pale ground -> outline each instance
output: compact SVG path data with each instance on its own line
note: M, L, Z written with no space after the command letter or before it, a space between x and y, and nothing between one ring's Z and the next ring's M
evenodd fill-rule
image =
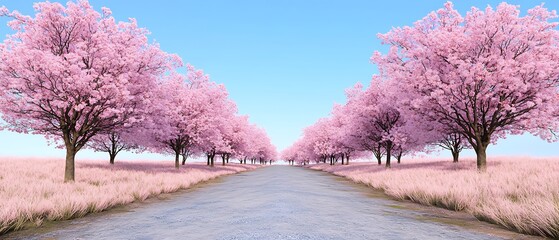
M416 204L399 202L388 199L378 192L366 187L329 174L297 167L283 166L273 166L220 178L197 186L191 189L170 195L166 199L119 209L70 221L66 221L37 229L18 232L8 235L8 239L224 239L498 239L502 238L527 239L531 237L509 232L450 211L420 206Z

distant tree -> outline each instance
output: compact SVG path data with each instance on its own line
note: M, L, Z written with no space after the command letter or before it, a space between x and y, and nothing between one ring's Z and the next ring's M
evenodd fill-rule
M464 146L464 144L462 138L463 138L461 134L454 132L444 134L443 135L441 139L438 143L439 146L450 151L453 157L453 162L456 163L459 161L459 155L462 150L463 150Z
M109 163L114 164L115 159L118 153L124 150L131 150L137 146L123 138L123 132L112 131L107 134L99 134L93 137L87 145L95 151L102 152L107 152L109 155Z
M211 130L215 126L211 125L213 116L211 111L212 105L210 99L214 97L212 92L215 84L209 81L209 78L203 71L195 69L192 65L188 65L188 72L186 76L178 74L171 75L167 80L160 83L157 88L158 98L152 102L153 108L152 113L146 121L147 128L151 135L149 148L161 153L172 153L175 157L175 168L179 168L181 154L184 158L189 153L193 153L195 147L201 140L201 136Z

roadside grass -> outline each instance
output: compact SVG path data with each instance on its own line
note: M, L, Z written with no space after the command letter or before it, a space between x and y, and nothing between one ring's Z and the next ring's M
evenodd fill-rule
M375 188L398 200L408 200L421 204L435 206L456 211L464 211L473 214L477 219L497 224L518 232L554 238L559 238L559 158L499 157L488 159L488 169L486 173L478 173L476 169L476 163L474 159L462 159L458 164L448 160L443 161L439 160L418 159L409 161L403 160L402 164L393 164L391 170L373 163L351 163L351 165L339 165L331 166L327 164L309 165L305 167L312 169L326 171Z
M204 164L187 164L176 171L173 162L139 161L121 161L111 165L105 161L76 161L76 181L72 183L63 183L64 169L64 159L30 159L6 158L0 160L0 234L24 228L28 226L39 226L45 221L63 220L81 217L87 214L103 211L113 207L147 199L163 193L169 193L188 188L194 184L212 179L220 176L254 169L261 166L255 165L248 165L230 164L223 166L208 167Z

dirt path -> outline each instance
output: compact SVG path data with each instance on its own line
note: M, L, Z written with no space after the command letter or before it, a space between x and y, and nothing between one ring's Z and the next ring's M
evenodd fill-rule
M379 194L365 187L322 172L287 166L273 166L253 171L224 177L209 184L203 184L188 192L174 195L166 199L119 210L55 224L45 227L17 232L4 236L13 239L322 239L478 239L525 238L521 235L503 235L504 230L494 230L474 220L463 220L452 222L428 209L409 209L414 204L396 202L379 196Z

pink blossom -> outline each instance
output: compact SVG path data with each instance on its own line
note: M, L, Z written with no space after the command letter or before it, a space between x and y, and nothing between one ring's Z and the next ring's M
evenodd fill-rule
M14 11L7 15L13 18L10 25L16 32L0 44L0 103L0 110L8 128L14 131L45 135L67 149L67 157L65 177L66 181L74 181L74 156L95 135L107 132L115 127L128 124L129 120L137 119L150 108L146 105L153 96L150 90L155 89L157 80L168 71L179 64L173 56L160 50L156 44L149 44L146 36L147 30L138 27L133 21L116 23L112 17L103 17L91 7L87 1L80 1L76 3L69 1L66 7L58 3L43 2L34 4L36 12L34 17L24 16ZM6 11L3 7L2 14L6 16Z

